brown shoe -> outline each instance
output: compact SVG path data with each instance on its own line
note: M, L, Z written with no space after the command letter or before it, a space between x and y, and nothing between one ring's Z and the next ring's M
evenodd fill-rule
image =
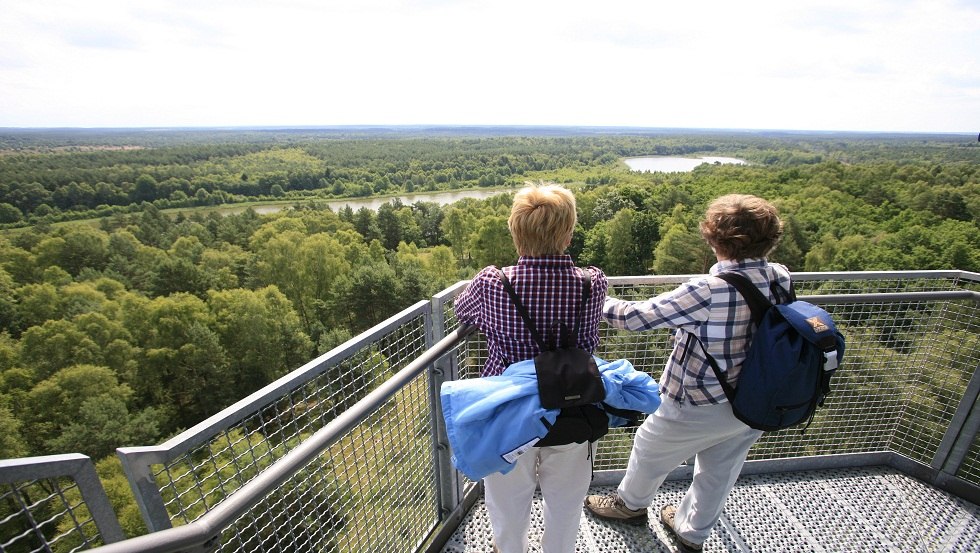
M670 505L666 505L661 509L660 516L661 521L676 541L680 550L684 553L697 553L702 551L702 544L689 541L677 534L674 528L674 522L676 511L676 506Z
M647 509L641 509L635 510L628 508L616 492L606 495L590 495L586 497L584 504L586 508L598 517L611 520L618 520L632 524L646 524L648 520Z

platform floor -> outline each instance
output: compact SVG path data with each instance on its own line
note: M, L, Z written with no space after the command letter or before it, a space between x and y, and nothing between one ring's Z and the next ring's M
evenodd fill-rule
M878 466L786 473L748 475L740 478L727 503L721 519L704 546L704 552L798 553L803 552L980 553L980 507L931 486L892 468ZM659 507L664 504L678 502L688 485L688 481L668 481L663 485L650 513L650 521L646 527L606 522L584 512L576 545L576 553L657 553L678 551L674 543L659 521ZM443 549L443 553L492 552L492 535L483 499L476 503ZM542 524L540 499L538 495L533 506L529 553L539 553ZM614 491L615 487L595 486L591 492L601 494Z

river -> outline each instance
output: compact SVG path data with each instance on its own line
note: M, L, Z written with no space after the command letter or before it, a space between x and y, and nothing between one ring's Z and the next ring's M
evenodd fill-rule
M406 194L395 196L335 199L299 199L292 201L273 204L259 204L222 208L217 211L223 214L240 213L249 207L259 214L265 214L274 213L298 204L314 203L318 205L328 205L335 213L347 206L356 211L363 207L376 211L382 205L388 203L397 198L405 205L409 205L420 202L432 202L441 205L449 204L467 198L484 199L501 194L514 192L510 189L475 189L473 190L459 190L425 193Z
M625 158L625 162L632 171L643 172L689 172L701 164L708 163L737 164L742 165L747 163L742 159L726 157L715 157L707 156L694 158L657 156Z
M407 194L379 197L334 199L301 199L286 202L219 208L218 211L223 214L239 213L249 207L259 214L274 213L297 204L314 203L318 205L328 205L335 213L347 206L356 211L363 207L376 211L382 205L391 201L397 197L403 204L408 205L420 202L433 202L443 206L466 198L485 199L496 195L513 192L517 189L497 189L482 189L460 190ZM704 163L747 164L744 160L727 157L715 157L707 156L696 158L657 156L624 158L631 171L646 172L687 172Z

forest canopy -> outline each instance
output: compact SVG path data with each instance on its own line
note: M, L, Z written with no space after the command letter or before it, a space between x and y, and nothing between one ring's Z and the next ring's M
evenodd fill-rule
M776 203L786 223L785 237L772 257L796 271L844 271L941 269L980 270L980 147L969 137L954 135L850 135L846 134L561 132L545 129L516 136L484 129L347 131L2 131L0 139L0 283L0 458L79 451L98 459L111 455L117 446L153 443L192 425L402 309L472 275L482 266L513 264L516 256L506 225L512 190L527 181L557 181L576 191L578 222L570 252L579 264L599 266L611 275L704 273L713 261L697 232L698 219L709 199L731 192L758 194ZM470 188L501 189L497 197L446 204L390 200L378 209L326 209L328 199ZM704 164L689 173L631 173L622 159L646 155L722 155L742 158L748 165ZM254 205L281 201L282 210L264 216L251 209L223 215L215 207Z

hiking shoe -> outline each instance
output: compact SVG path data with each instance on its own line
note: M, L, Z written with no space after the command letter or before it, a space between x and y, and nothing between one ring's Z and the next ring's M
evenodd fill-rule
M646 508L635 510L628 508L616 492L606 495L590 495L585 498L584 503L586 508L598 517L611 520L618 520L633 524L646 524L648 519Z
M666 505L661 509L660 516L661 521L678 544L680 550L684 553L697 553L702 551L702 544L689 541L677 534L674 528L674 522L676 511L676 506L672 505Z

